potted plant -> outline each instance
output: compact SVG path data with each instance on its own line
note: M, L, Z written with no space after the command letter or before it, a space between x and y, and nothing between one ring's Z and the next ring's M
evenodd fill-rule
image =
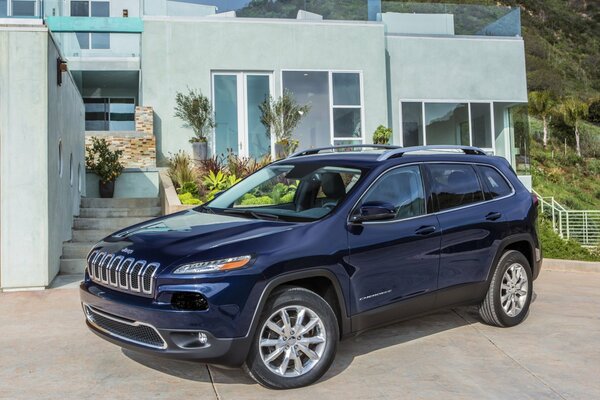
M373 143L376 144L380 144L385 145L389 144L392 136L392 130L382 125L379 125L373 134Z
M194 132L194 136L190 139L193 149L193 158L196 160L206 160L208 157L208 152L207 135L215 126L212 107L209 99L202 94L200 90L189 89L187 94L179 92L176 95L176 99L175 116L183 120L186 127L191 127Z
M98 175L99 179L99 190L101 198L112 198L114 194L114 187L117 177L122 173L124 166L119 160L123 152L122 150L111 150L106 140L103 138L92 137L92 145L86 148L86 165L88 169Z
M295 100L291 92L286 90L281 97L275 99L270 96L263 103L258 106L261 111L261 122L266 128L268 136L274 138L275 144L275 154L276 158L284 158L295 150L298 145L298 141L292 138L293 132L302 119L310 110L310 104L299 105Z

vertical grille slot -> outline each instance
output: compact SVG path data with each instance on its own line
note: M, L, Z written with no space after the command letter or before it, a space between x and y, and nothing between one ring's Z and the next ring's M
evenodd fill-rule
M110 265L109 272L109 282L111 286L118 286L117 277L118 268L120 264L124 258L123 256L116 256L112 261Z
M135 259L131 258L127 258L129 259L124 260L119 269L119 287L126 289L128 288L128 280L127 282L128 275L128 271Z
M131 269L130 276L130 287L132 291L140 292L140 273L142 269L146 263L146 261L140 260L135 263Z
M101 265L103 261L106 256L106 253L102 252L100 252L94 261L94 276L96 280L101 280Z
M93 277L93 261L97 255L98 251L96 250L94 251L93 251L88 255L86 264L87 264L88 275L91 277Z
M101 267L101 281L104 283L108 283L108 268L110 264L110 262L114 256L113 254L109 254L103 259L100 269Z
M152 294L152 281L153 277L159 266L159 263L150 263L143 272L141 281L142 283L142 292L148 294Z

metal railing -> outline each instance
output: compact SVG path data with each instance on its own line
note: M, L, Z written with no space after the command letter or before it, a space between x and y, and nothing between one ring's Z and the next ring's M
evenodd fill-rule
M555 200L554 196L542 196L533 189L533 193L539 198L541 213L545 215L551 222L554 231L559 234L562 239L573 239L587 247L600 247L600 210L572 210L568 209Z

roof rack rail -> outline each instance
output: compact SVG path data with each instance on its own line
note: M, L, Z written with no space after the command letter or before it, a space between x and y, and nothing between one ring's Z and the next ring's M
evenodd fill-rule
M309 149L300 151L292 154L288 158L310 155L318 154L323 151L327 151L334 152L337 150L349 149L373 149L394 150L403 149L398 146L389 145L367 144L354 145L339 145L323 147Z
M385 152L378 157L376 161L383 161L392 158L402 157L406 153L422 151L436 151L447 152L461 150L464 154L477 155L487 155L483 150L477 147L468 146L448 145L430 145L426 146L419 146L399 148L390 150Z

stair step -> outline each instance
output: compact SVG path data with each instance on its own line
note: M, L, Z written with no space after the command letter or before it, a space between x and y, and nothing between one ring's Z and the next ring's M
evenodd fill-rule
M93 208L81 208L79 217L84 218L105 218L128 217L148 217L148 218L160 216L161 212L161 207L149 207L131 208L121 207L117 208L99 207L95 207Z
M62 255L61 259L86 259L87 255L92 248L96 242L92 241L86 242L64 242L63 245Z
M93 230L107 230L116 231L135 224L149 220L149 218L139 217L113 218L81 218L79 217L74 219L73 224L74 229L84 230L88 229Z
M72 232L72 237L71 242L84 242L86 243L93 242L95 243L115 232L115 230L99 230L87 229L83 230L75 229Z
M160 202L159 198L91 198L83 197L81 200L81 208L139 208L158 207L160 206Z
M60 274L80 274L84 272L86 267L86 261L83 257L83 259L60 259Z

